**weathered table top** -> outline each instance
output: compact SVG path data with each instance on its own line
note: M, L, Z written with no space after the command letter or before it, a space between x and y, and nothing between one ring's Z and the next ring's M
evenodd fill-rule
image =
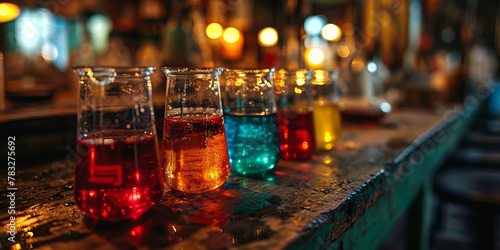
M6 170L2 173L0 194L1 247L9 249L11 245L25 249L33 248L50 249L127 249L131 248L204 249L238 248L243 249L275 249L319 246L326 247L332 246L358 220L383 198L390 199L392 195L385 195L402 177L423 179L425 175L410 177L408 167L397 165L423 142L436 135L435 131L440 131L459 115L439 115L417 110L393 112L380 126L367 126L344 124L341 145L351 145L329 151L316 153L311 160L302 162L281 161L274 170L266 174L251 177L231 176L224 186L212 192L191 196L166 192L163 201L138 219L113 223L93 220L82 215L73 201L73 164L75 155L70 152L53 162L37 164L17 171L15 178L15 216L16 228L15 243L9 242L7 233L10 220ZM444 117L448 116L428 132L423 133ZM454 138L453 131L446 131L447 137ZM441 143L433 150L440 152ZM445 143L455 143L455 140L447 139ZM352 145L360 145L359 150Z

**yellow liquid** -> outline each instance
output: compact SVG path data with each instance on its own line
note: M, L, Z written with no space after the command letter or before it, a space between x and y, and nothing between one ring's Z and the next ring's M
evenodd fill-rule
M329 150L335 147L340 137L341 123L341 117L338 108L337 104L322 104L318 102L314 104L313 109L313 118L315 134L316 146L316 150Z

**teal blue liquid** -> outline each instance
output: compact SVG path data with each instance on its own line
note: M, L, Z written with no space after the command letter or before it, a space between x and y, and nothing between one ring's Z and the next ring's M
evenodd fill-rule
M277 114L263 115L238 115L225 113L224 116L227 141L231 168L231 170L242 174L250 174L268 170L274 168L278 162L280 157L277 123Z

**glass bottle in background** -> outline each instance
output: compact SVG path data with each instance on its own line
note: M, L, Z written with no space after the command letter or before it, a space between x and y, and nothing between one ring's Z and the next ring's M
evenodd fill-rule
M383 75L383 71L381 63L377 64L376 61L367 61L359 52L353 59L351 63L351 69L349 73L349 78L346 85L347 89L346 94L339 100L339 107L344 121L363 124L377 124L380 120L391 112L391 105L385 101L384 94L384 89L382 79L387 77Z
M312 101L310 81L306 81L306 77L309 73L308 69L290 70L280 69L275 77L275 83L277 96L278 116L278 124L281 158L289 160L303 160L309 158L315 149L312 107Z
M229 158L228 153L221 100L220 95L219 78L222 68L213 69L163 68L167 81L164 130L163 135L163 167L165 174L166 183L173 189L189 193L197 193L212 190L221 186L228 179L230 172Z
M143 36L143 40L137 49L134 55L134 61L135 65L153 65L160 68L163 59L161 55L161 50L155 41L155 37L152 35ZM162 72L158 71L151 76L153 81L152 80L153 87L152 85L153 93L157 91L160 93L164 93L163 89L165 81L165 76ZM162 86L161 90L159 87Z
M214 65L212 50L205 32L206 25L202 10L200 8L201 4L200 0L191 0L187 1L181 0L172 0L170 3L171 14L164 29L162 36L162 47L164 64L181 67L213 67Z
M74 69L80 79L80 86L78 112L77 151L79 158L75 171L75 201L78 206L85 214L97 219L113 221L124 219L134 218L145 212L161 199L163 192L163 176L161 172L152 101L150 76L155 69L151 67L138 67L134 68L116 67L78 67Z
M278 136L275 91L273 78L275 69L229 69L225 71L226 81L226 96L224 110L224 115L226 123L226 130L229 153L232 171L242 174L249 174L256 173L271 169L275 167L279 160L280 154Z
M316 149L321 150L329 150L335 147L339 141L341 129L341 118L338 107L339 90L335 82L338 76L338 71L311 70L308 81L310 80L313 92L312 91L313 99L313 116L315 136Z

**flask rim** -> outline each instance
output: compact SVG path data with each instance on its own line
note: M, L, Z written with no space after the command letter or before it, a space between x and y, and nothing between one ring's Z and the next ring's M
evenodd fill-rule
M225 69L221 67L213 68L205 68L185 67L162 67L161 71L167 75L189 75L210 74L215 74L217 75L221 73L221 72Z
M76 66L71 69L78 75L83 76L88 75L91 71L93 75L119 75L125 77L131 77L150 76L157 68L150 66Z
M236 74L244 74L248 75L261 74L273 73L277 70L274 68L225 68L224 70L227 74L231 75Z

